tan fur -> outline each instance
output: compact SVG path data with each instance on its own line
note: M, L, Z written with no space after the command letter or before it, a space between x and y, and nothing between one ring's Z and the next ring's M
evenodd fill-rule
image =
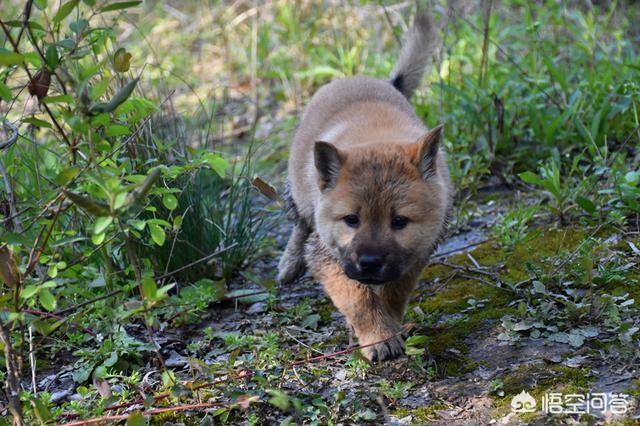
M440 129L429 131L415 114L410 104L402 93L388 82L365 77L353 77L332 82L323 87L314 95L303 116L291 148L289 163L289 181L293 203L297 211L297 222L279 266L279 282L292 282L304 269L303 256L313 276L322 283L326 292L354 330L362 346L392 337L389 341L366 348L363 354L373 361L393 358L402 354L403 341L399 334L406 305L420 272L425 265L443 231L447 213L451 203L452 189L444 152L438 148ZM380 267L366 277L363 262L369 254L380 261ZM405 228L393 227L392 222L398 217L409 218ZM345 217L356 215L359 223L355 227L348 224Z

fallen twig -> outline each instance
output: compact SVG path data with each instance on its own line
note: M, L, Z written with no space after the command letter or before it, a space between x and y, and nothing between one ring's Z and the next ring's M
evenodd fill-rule
M401 330L394 334L386 338L379 341L364 345L359 345L340 351L324 355L308 358L304 360L293 361L289 365L293 367L294 366L310 363L319 361L321 360L334 358L338 356L348 354L356 351L357 350L384 343L400 335L409 331L414 327L414 323L408 323L403 326Z
M140 398L133 401L114 405L104 408L105 412L117 410L130 407L135 405L144 404L145 400L144 398ZM227 380L227 376L222 378L218 378L212 381L191 387L185 386L189 390L194 392L198 390L216 385ZM249 370L241 370L235 378L238 379L249 378L254 374ZM172 393L166 392L153 397L155 403L163 400L169 397ZM73 413L62 414L61 418L68 420L77 418L79 414ZM91 423L82 423L74 422L66 425L83 424L93 424ZM149 410L142 413L144 414L156 414L149 412L154 410Z
M237 242L218 250L215 252L205 256L195 261L181 267L175 270L162 275L155 279L159 281L166 278L176 274L193 266L208 260L224 252L229 250L239 244Z
M450 250L445 252L435 254L431 257L434 259L437 258L446 257L453 254L461 252L473 247L484 244L484 243L489 242L493 240L493 238L488 238L490 239L485 239L477 242L471 243L465 246Z
M142 416L152 415L170 412L174 412L194 410L198 410L223 406L223 403L202 403L198 404L190 404L178 406L161 408L146 410L141 412ZM127 414L107 416L65 423L60 426L80 426L100 424L128 419L131 415L131 413Z
M22 312L28 313L34 315L47 318L53 318L62 321L67 321L67 319L59 314L46 312L41 311L32 309L23 309ZM90 329L79 325L73 322L69 321L70 325L77 329L82 330L86 333L94 337L98 335Z

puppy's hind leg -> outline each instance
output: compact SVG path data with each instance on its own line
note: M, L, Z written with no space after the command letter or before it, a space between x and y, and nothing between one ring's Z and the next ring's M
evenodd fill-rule
M278 284L290 284L305 273L306 267L304 256L304 248L310 232L309 227L301 221L298 221L294 227L283 254L279 262L277 280Z

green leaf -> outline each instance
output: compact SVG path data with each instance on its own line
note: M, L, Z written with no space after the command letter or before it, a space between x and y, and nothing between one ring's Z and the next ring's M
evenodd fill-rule
M178 215L174 217L173 224L173 230L176 231L180 230L181 227L184 219L182 215Z
M113 201L112 205L114 210L117 210L124 206L125 203L128 195L126 192L121 192L116 195Z
M55 183L61 186L63 186L70 182L74 178L80 173L80 168L75 166L71 166L64 169L60 172L58 174L54 180Z
M58 273L58 269L57 266L53 265L51 266L50 266L47 272L47 274L50 278L54 278L57 277Z
M79 0L71 0L61 5L57 12L52 19L55 24L60 23L64 19L78 6Z
M34 125L35 127L46 128L52 128L52 126L49 122L33 117L23 118L21 122L26 123Z
M136 1L128 1L112 3L106 6L103 6L100 10L100 12L106 12L120 10L137 6L141 4L143 2L140 0Z
M0 49L0 65L7 66L19 65L23 63L24 57L17 53L9 51L5 49Z
M258 284L268 290L271 290L275 288L276 284L275 280L268 278L262 278L257 275L247 271L240 272L240 274L248 280L257 284Z
M167 209L172 210L176 209L178 205L178 201L176 197L172 194L165 194L162 200L163 204Z
M268 391L271 395L271 398L269 399L269 403L282 411L287 411L290 405L290 400L288 395L280 390L273 389Z
M408 337L405 343L407 347L408 346L424 346L426 345L428 341L428 337L423 335L413 335L409 337Z
M523 180L526 183L538 185L542 186L543 183L541 178L537 175L531 171L527 171L522 173L518 175L522 181Z
M118 359L118 352L116 351L112 351L109 355L109 357L103 362L102 366L107 367L111 367L117 363ZM106 378L106 374L98 377ZM107 373L106 369L104 373Z
M55 310L57 306L57 302L50 290L46 288L41 288L39 294L39 299L42 306L47 310L51 312Z
M109 216L110 212L109 207L103 203L95 201L89 198L63 189L63 192L67 198L69 198L72 202L80 207L88 213L95 216Z
M49 45L49 46L46 51L45 56L45 60L50 69L53 70L58 66L59 62L59 58L56 46L54 45Z
M225 171L229 164L227 160L223 158L220 154L214 153L208 153L203 156L204 161L206 161L213 170L221 177L225 177Z
M240 303L252 304L258 302L262 301L267 300L269 296L267 292L255 294L253 294L258 292L254 289L238 289L230 292L225 295L226 298L233 298Z
M576 203L584 210L588 213L590 214L594 214L597 210L595 204L590 200L584 197L580 196L579 195L576 199Z
M122 125L112 125L107 128L105 132L105 136L110 137L115 137L127 135L131 134L131 130L127 127Z
M2 82L0 82L0 99L5 100L3 101L8 102L12 99L12 95L11 91L8 86L7 86Z
M136 411L129 415L126 422L126 426L146 426L147 422L143 415L140 411Z
M95 222L94 227L94 234L97 235L102 234L106 229L113 221L113 217L111 216L104 216L102 217L98 217Z
M89 23L86 19L80 19L78 20L70 23L69 28L75 33L79 35L81 35L85 30L88 27Z
M22 290L20 294L20 297L26 300L32 297L36 294L37 294L39 290L39 286L33 285L29 285L22 289Z
M165 235L165 231L159 226L155 224L149 223L148 224L148 225L151 235L152 240L159 246L161 246L164 244L166 236Z
M139 231L143 231L146 226L146 222L143 220L136 219L132 219L128 221L129 224Z
M94 245L100 245L104 240L106 236L106 234L105 233L101 233L99 234L95 234L91 236L91 240Z
M39 68L40 67L42 63L39 55L35 52L27 52L22 54L24 61L34 66Z
M157 296L157 285L155 280L151 277L146 277L142 279L142 288L143 296L147 299L151 300L155 300Z
M49 424L53 416L51 412L45 403L39 398L31 397L30 400L34 412L36 416L41 424Z
M581 334L575 333L571 332L573 333L568 334L568 343L573 347L577 347L575 348L582 346L584 343L584 336Z
M300 325L305 328L313 329L317 329L318 323L321 319L320 315L316 314L311 314L302 320Z
M91 88L90 92L90 96L91 100L96 100L100 98L106 91L109 85L110 81L108 78L104 78L98 82Z
M45 336L49 335L59 328L60 326L64 324L65 320L58 320L46 319L42 319L36 320L33 324L36 330L41 334Z
M108 112L112 112L120 105L127 100L132 93L136 86L139 80L139 76L128 83L124 85L108 103L99 103L91 107L89 110L90 113L95 114Z
M157 290L157 298L164 298L170 290L174 287L175 287L175 283L173 283L164 286Z
M73 101L73 97L69 95L58 95L54 96L48 96L42 99L42 103L50 104L61 103L72 103Z

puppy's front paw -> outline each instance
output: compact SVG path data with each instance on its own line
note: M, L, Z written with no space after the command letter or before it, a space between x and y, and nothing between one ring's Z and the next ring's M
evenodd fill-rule
M404 354L404 340L399 334L386 341L362 349L363 355L369 360L374 363L394 359L399 357ZM369 339L373 342L382 340L385 338L383 337L376 339Z
M302 257L294 258L287 252L285 252L280 260L276 280L281 285L287 285L292 283L304 274L306 269L306 266Z

